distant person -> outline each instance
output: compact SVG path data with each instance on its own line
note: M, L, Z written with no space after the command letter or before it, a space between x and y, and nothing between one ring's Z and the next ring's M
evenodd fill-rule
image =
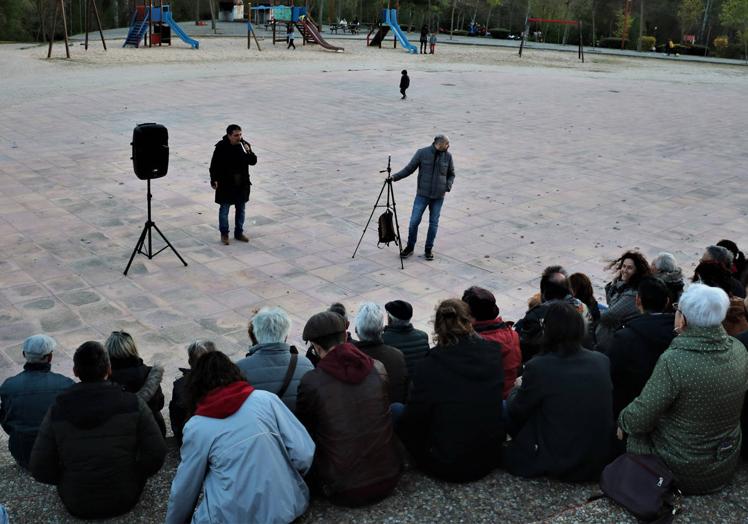
M73 355L74 373L81 381L59 395L45 416L31 455L30 470L36 481L57 486L59 495L66 509L73 515L82 519L101 519L110 518L130 511L138 501L147 479L161 469L166 453L166 444L150 410L143 400L108 380L111 370L108 354L99 342L90 341L82 344Z
M407 70L402 70L401 74L400 85L401 100L405 100L407 98L406 91L410 84L410 79L408 75Z
M304 374L315 367L305 356L298 354L298 350L288 344L287 340L291 325L291 320L286 311L279 307L270 308L264 307L250 321L257 343L250 348L247 356L236 363L248 381L255 389L268 391L277 395L291 412L295 411L299 383Z
M382 334L383 343L396 348L403 353L408 372L408 376L412 378L416 365L428 355L430 350L428 334L413 327L411 320L413 313L412 305L402 300L396 300L384 304L387 315L387 323Z
M293 25L294 24L288 24L287 27L287 43L288 41L287 49L293 48L295 50L296 48L294 42L295 35L295 31Z
M186 387L187 381L198 359L206 353L216 351L216 348L213 342L208 340L195 340L187 348L188 360L189 368L178 368L182 373L181 377L174 381L173 388L172 398L169 404L169 413L172 431L179 445L181 446L183 434L183 427L191 415L188 409L186 394Z
M0 387L0 425L9 436L8 447L12 456L21 467L28 469L30 457L35 440L43 419L58 394L66 390L74 384L73 380L63 375L50 371L53 352L57 346L55 340L45 335L34 335L25 340L22 347L22 354L26 362L21 373L5 380Z
M421 29L420 34L420 54L426 54L428 39L429 30L428 26L424 24Z
M429 38L430 52L430 54L435 54L435 49L437 42L437 36L438 30L433 32L432 32Z
M384 366L345 341L345 322L339 314L327 311L311 316L303 329L303 339L310 342L320 360L315 370L306 373L301 381L298 392L296 415L310 433L317 447L312 468L306 479L312 491L327 496L335 505L360 506L374 503L388 496L398 483L403 465L394 434L387 390L387 375Z
M676 51L676 47L672 39L668 39L666 46L667 57L673 54L678 57L678 53Z
M257 157L252 150L250 144L243 139L241 127L236 124L232 124L227 127L226 132L222 140L216 143L210 166L210 174L211 186L215 191L215 202L220 205L219 212L219 228L221 236L221 240L224 245L229 245L229 211L232 204L235 208L235 218L234 239L243 242L248 242L249 238L244 234L245 208L249 199L251 186L248 166L256 165Z
M195 413L184 427L184 442L180 451L181 460L172 483L166 518L166 524L182 524L186 522L207 522L277 524L292 522L306 511L309 503L309 491L302 477L309 469L313 461L315 446L308 433L278 397L272 393L255 389L246 381L238 367L222 352L209 352L199 359L188 379L187 392L189 411Z
M140 357L134 341L129 333L122 331L114 331L107 339L105 344L109 357L112 370L110 377L111 381L118 384L127 391L138 395L151 408L156 422L161 430L162 436L166 434L165 422L161 413L165 403L165 399L160 384L165 370L160 366L146 366Z
M418 150L410 161L403 169L392 175L392 180L397 181L409 176L418 168L417 191L410 218L407 246L401 251L401 257L406 258L412 255L414 251L420 223L425 210L429 208L429 226L425 246L425 259L429 261L434 260L433 247L438 228L440 214L444 201L445 194L451 190L455 177L454 163L451 155L448 151L450 144L449 139L446 135L440 134L434 137L432 145Z

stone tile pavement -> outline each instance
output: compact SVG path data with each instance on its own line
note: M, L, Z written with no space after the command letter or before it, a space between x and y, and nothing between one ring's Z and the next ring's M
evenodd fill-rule
M185 358L184 346L195 337L209 338L235 359L247 348L246 321L254 308L280 304L293 316L291 342L301 345L300 334L307 316L340 299L353 313L360 302L406 298L414 304L416 324L427 331L435 303L475 284L493 289L506 319L519 319L545 265L559 262L572 271L588 272L599 289L605 280L604 262L635 246L651 257L661 250L672 251L689 271L705 246L725 237L746 245L744 124L748 118L744 70L702 65L644 65L627 59L598 58L583 66L558 66L552 59L537 63L449 61L427 62L394 50L323 56L310 49L276 60L207 60L195 63L93 63L37 60L42 51L0 45L0 68L8 72L0 95L0 380L20 371L20 343L31 334L45 331L60 342L53 368L71 374L74 347L89 339L103 340L115 328L132 333L146 362L166 366L165 393ZM499 471L481 483L457 489L409 473L396 496L373 509L347 512L317 504L305 521L527 521L548 518L583 501L593 488L512 479ZM350 258L381 187L388 154L396 171L438 132L449 133L458 176L442 213L434 263L422 259L422 245L401 271L395 248L377 249L375 225L369 229L356 259ZM246 222L251 243L221 246L207 173L212 147L230 122L240 123L259 158ZM171 159L168 177L153 181L153 219L190 264L185 269L168 250L151 260L138 255L128 277L121 275L145 218L146 188L132 173L129 144L133 125L149 120L165 124L170 132ZM52 490L32 482L12 466L5 450L0 456L0 498L8 501L16 521L67 521ZM744 469L738 483L726 493L690 500L692 522L747 520ZM123 521L159 521L176 455L173 450L170 466L148 490L145 506ZM401 226L404 234L415 189L415 176L395 184ZM572 509L557 521L618 521L624 517L603 503L590 519ZM413 82L408 101L400 103L397 84L401 68L408 67ZM39 513L18 513L29 506Z

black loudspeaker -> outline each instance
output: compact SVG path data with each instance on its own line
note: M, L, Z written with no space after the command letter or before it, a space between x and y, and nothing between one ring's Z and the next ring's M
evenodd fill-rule
M154 123L144 123L136 126L133 131L132 152L132 157L135 174L140 180L146 180L164 177L167 173L169 157L168 132L165 126Z

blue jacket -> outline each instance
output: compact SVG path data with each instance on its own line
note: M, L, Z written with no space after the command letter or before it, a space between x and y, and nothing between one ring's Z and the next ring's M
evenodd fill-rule
M274 394L263 391L253 391L236 412L224 419L195 415L185 424L181 452L181 460L172 484L166 519L167 524L184 524L192 514L192 524L211 523L278 524L291 522L305 512L309 503L309 491L302 477L311 467L315 450L315 444L305 429ZM205 493L202 501L191 514L202 489Z
M246 357L236 363L244 374L246 379L254 388L271 392L277 394L281 388L291 359L290 345L283 343L265 343L251 347ZM291 412L295 412L298 386L303 375L315 368L304 355L298 355L297 366L291 381L282 399Z
M43 419L48 409L54 402L58 394L74 384L73 380L60 374L51 372L51 363L27 363L24 367L24 371L13 377L8 378L0 387L0 423L5 431L9 436L9 449L11 454L22 467L27 468L34 443Z

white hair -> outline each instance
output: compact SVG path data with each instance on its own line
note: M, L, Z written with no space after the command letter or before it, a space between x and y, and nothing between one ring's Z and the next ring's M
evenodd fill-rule
M191 367L196 363L197 359L203 355L207 353L216 351L215 345L212 341L206 340L196 340L188 345L187 349L188 357L188 361Z
M379 305L371 302L367 302L360 305L356 319L355 329L359 337L362 341L374 341L381 338L384 327L384 317L382 309Z
M714 327L720 325L725 317L730 303L728 295L720 288L712 287L698 283L693 283L688 288L681 296L678 302L678 308L685 317L688 324L698 327Z
M674 272L678 270L678 266L676 258L671 253L665 252L661 252L652 260L652 264L657 272L670 273Z
M260 310L252 319L252 325L254 336L259 344L284 342L287 338L291 325L291 321L287 313L282 308L278 307L269 308L265 307Z
M22 348L25 358L28 363L38 363L44 361L47 355L51 354L53 352L57 345L56 341L47 335L39 334L27 338L24 342Z

